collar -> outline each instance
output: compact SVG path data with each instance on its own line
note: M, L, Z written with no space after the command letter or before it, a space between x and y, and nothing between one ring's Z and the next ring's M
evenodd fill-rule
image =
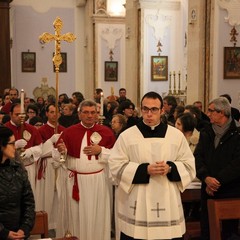
M47 122L47 126L48 125L53 128L55 129L55 125L51 124L48 120Z
M92 126L89 127L85 126L81 121L80 123L84 128L89 129L93 128L95 126L95 122Z
M151 127L147 125L142 121L138 123L137 126L139 130L145 138L164 138L166 134L168 126L168 125L161 122L158 125L154 126L153 125L154 129Z
M151 128L151 130L155 130L156 127L160 125L161 122L160 121L157 125L151 126L147 125L144 121L143 119L143 123L147 126Z
M10 122L13 126L18 127L20 126L17 126L11 119Z

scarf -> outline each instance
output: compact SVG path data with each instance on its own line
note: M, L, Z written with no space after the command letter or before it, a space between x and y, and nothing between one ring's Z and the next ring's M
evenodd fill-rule
M216 124L212 124L212 128L215 134L214 145L216 149L218 145L220 141L220 140L222 137L226 132L229 128L232 120L231 116L230 116L227 122L222 126L220 126Z

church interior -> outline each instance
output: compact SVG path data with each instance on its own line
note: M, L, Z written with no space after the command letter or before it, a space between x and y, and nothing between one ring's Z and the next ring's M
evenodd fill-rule
M119 89L125 89L127 98L131 100L135 105L125 109L139 109L142 96L146 93L152 91L159 93L163 98L167 96L174 96L181 105L186 106L198 101L202 104L204 113L218 111L207 107L211 100L227 93L232 99L231 106L240 110L240 34L240 1L232 0L67 0L0 0L0 51L2 60L0 66L0 97L6 88L17 88L22 101L25 97L36 100L41 96L45 101L50 94L58 96L62 94L71 97L74 92L80 92L87 99L94 99L95 89L102 89L103 93L100 98L100 117L104 117L103 99L117 98L119 94ZM195 189L188 189L180 195L184 203L200 202L200 181ZM200 231L200 222L186 222L187 232L184 239L199 239ZM234 203L239 209L239 199L235 202L227 202L228 207ZM226 210L225 205L223 210L218 210L227 214L234 211ZM146 108L144 113L153 112L154 108ZM45 229L46 237L49 229ZM108 125L112 125L112 118Z
M235 1L217 0L200 1L192 0L73 0L66 1L52 0L25 0L21 1L1 0L0 5L1 30L0 45L2 59L0 69L0 78L1 94L5 88L13 86L20 90L24 89L28 97L36 98L40 95L45 96L56 89L56 75L52 60L55 49L55 41L43 42L39 37L45 32L54 35L54 22L58 17L62 22L61 34L73 33L76 38L72 43L62 40L60 52L63 57L63 62L59 74L59 93L65 93L70 96L75 91L81 91L86 98L92 98L94 89L102 88L106 97L112 94L118 95L119 88L126 88L128 97L138 106L141 98L147 91L153 90L164 96L169 94L174 95L181 101L190 105L197 100L202 101L205 107L211 99L225 93L231 94L232 100L232 105L239 108L240 100L240 95L238 79L240 79L238 37L240 19L235 10L239 8L240 3Z

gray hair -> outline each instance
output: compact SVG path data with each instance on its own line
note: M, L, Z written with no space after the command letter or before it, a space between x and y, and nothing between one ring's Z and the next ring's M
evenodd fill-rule
M214 104L214 106L215 110L219 112L222 111L223 111L225 116L228 117L232 116L231 115L231 106L227 98L223 97L219 97L215 99L214 98L211 102L210 100L209 106L210 104Z
M97 103L95 101L88 99L84 100L80 103L80 104L78 108L78 111L81 111L83 107L87 107L86 106L90 107L94 106L97 111Z

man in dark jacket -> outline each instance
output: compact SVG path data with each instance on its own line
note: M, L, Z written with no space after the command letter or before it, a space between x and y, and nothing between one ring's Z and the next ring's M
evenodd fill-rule
M231 118L231 107L229 102L225 97L220 97L213 100L209 103L207 115L210 119L211 124L201 132L199 142L194 152L196 163L197 177L202 181L201 198L201 220L202 240L209 240L209 228L207 206L207 199L212 198L216 199L223 198L240 198L240 132L236 122ZM237 234L238 224L238 220L222 221L222 239L227 239L232 235Z

